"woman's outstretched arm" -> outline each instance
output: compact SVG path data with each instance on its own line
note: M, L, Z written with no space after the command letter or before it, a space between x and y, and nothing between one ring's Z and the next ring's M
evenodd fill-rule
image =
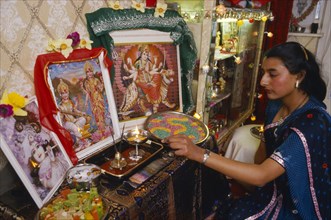
M275 161L269 158L265 160L260 164L250 164L232 160L224 157L216 153L210 152L209 158L205 162L205 166L206 166L234 179L253 185L258 186L262 186L271 181L275 179L286 171L280 164ZM175 135L164 139L163 142L168 143L171 148L175 150L175 154L179 156L184 156L192 160L202 163L204 157L205 149L199 147L193 143L187 136L183 135Z

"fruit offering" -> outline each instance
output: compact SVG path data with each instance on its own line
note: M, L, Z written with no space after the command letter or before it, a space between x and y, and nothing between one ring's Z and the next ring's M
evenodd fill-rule
M79 192L75 189L65 189L60 192L59 195L52 200L40 210L39 219L44 220L55 220L59 219L64 220L99 220L103 218L104 212L104 208L102 198L97 192L97 188L93 187L87 192L83 191Z

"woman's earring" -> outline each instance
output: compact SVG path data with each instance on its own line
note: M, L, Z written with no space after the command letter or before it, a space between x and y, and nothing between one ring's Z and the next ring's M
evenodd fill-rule
M297 80L295 84L295 88L299 88L299 80Z

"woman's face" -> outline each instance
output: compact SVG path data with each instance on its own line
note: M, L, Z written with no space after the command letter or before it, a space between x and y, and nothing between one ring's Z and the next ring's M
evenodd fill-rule
M280 59L274 57L270 58L266 58L263 62L262 67L263 71L263 75L261 79L260 84L264 88L267 95L269 99L280 99L285 97L291 94L295 89L295 84L297 79L297 75L290 74L289 70L288 70Z
M145 49L142 53L141 57L143 60L147 60L148 58L148 51L145 51Z
M87 68L86 73L87 77L90 78L93 76L93 71L89 68Z

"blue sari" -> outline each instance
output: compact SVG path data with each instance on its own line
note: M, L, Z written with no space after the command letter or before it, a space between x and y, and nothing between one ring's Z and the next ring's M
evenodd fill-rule
M331 219L331 182L330 178L331 154L331 116L325 111L323 102L321 103L311 96L309 101L302 107L295 111L281 123L273 123L272 121L282 104L276 101L270 101L266 110L265 131L265 138L267 149L267 156L280 164L285 169L285 173L273 181L262 187L257 188L252 194L239 199L228 201L219 210L217 214L217 219L309 219Z

